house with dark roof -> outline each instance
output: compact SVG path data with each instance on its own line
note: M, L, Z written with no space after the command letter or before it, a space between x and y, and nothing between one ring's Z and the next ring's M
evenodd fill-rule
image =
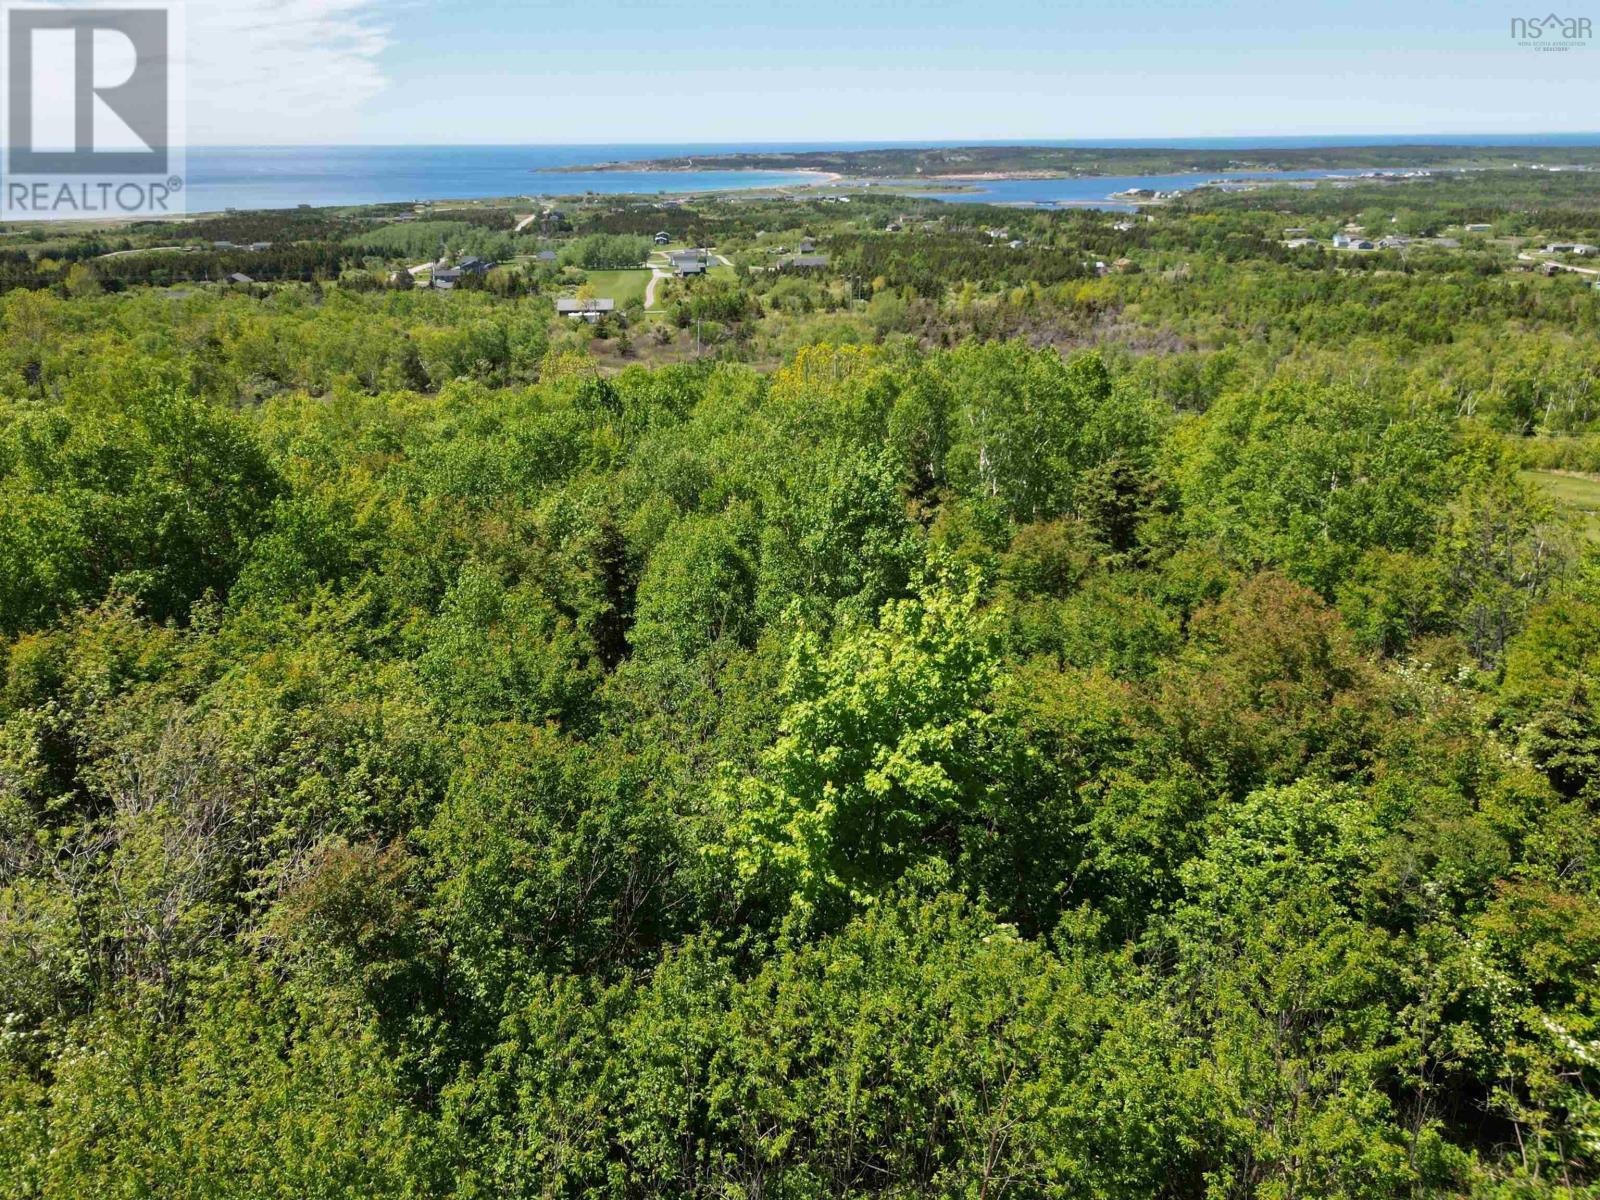
M681 277L705 274L710 265L710 256L708 252L699 249L669 254L669 262L675 275Z
M453 290L467 276L483 276L496 264L475 256L467 256L452 267L443 258L433 267L428 285L437 290Z

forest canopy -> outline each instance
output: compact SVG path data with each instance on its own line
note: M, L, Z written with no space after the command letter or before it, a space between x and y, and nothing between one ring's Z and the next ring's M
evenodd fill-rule
M1467 255L1435 270L1380 269L1285 257L1260 213L1185 211L1117 231L1106 214L1004 215L1024 248L991 250L980 213L898 242L860 222L814 235L872 286L753 270L768 240L815 227L819 208L771 206L727 217L734 266L591 326L552 313L548 292L651 254L635 223L717 224L723 211L574 217L555 266L528 266L533 292L298 282L227 286L15 287L0 297L0 1184L5 1196L461 1197L1559 1197L1600 1187L1600 555L1588 510L1561 490L1594 469L1597 295L1574 280L1479 272ZM441 222L364 231L301 216L319 244L408 257L437 249ZM442 231L452 250L515 240L498 218ZM1150 269L1097 271L1113 248Z

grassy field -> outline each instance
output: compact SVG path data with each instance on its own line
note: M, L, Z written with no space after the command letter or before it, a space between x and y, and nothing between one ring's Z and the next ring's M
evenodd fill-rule
M635 302L642 303L651 273L647 270L587 271L587 278L597 297L614 299L619 310Z
M1600 476L1557 471L1533 470L1525 473L1561 504L1582 516L1585 533L1592 540L1600 541Z

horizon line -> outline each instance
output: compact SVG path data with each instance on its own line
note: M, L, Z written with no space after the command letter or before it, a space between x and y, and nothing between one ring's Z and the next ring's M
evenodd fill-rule
M876 147L910 148L924 145L933 148L969 146L1044 145L1061 148L1095 148L1184 149L1184 142L1224 140L1244 142L1257 138L1262 141L1376 138L1391 142L1395 139L1415 139L1418 145L1453 145L1442 138L1503 138L1507 146L1517 146L1516 138L1592 138L1600 146L1600 130L1535 130L1504 132L1464 131L1315 133L1311 134L1274 133L1131 136L1106 138L1036 137L997 138L917 137L776 139L690 139L679 141L549 141L417 142L378 140L361 142L190 142L186 150L237 149L360 149L394 147L460 148L629 147L723 146ZM1218 148L1248 149L1242 146Z

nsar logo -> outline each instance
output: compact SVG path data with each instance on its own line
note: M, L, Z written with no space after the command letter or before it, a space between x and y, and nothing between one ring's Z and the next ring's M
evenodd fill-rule
M1542 17L1517 17L1511 19L1511 37L1522 46L1543 51L1566 51L1585 46L1592 35L1592 20L1587 17L1565 17L1552 13Z

